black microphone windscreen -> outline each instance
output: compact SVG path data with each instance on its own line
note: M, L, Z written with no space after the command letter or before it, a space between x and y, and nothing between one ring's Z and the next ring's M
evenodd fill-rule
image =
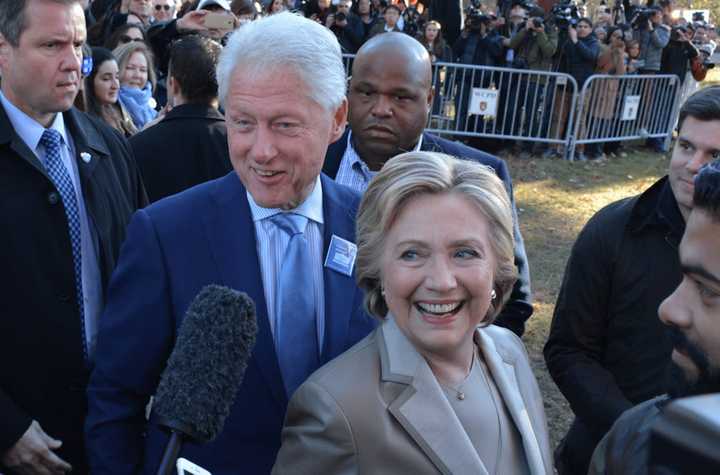
M212 440L221 432L242 380L255 343L257 328L254 302L245 294L219 285L208 285L203 288L190 305L178 332L176 343L161 378L153 403L153 418L165 427L182 432L196 441L204 443Z

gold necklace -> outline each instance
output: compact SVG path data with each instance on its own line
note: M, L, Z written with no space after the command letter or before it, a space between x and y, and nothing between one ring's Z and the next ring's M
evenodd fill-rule
M471 362L471 366L469 371L464 380L460 384L455 387L448 384L440 383L445 388L455 392L455 396L458 400L462 401L466 398L465 393L462 389L462 387L468 380L472 372L473 367L475 364L476 353L477 352L473 351L473 358Z

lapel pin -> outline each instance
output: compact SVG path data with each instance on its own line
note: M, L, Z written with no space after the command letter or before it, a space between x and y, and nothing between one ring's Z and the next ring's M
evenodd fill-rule
M92 157L89 153L85 152L82 152L80 155L82 159L85 163L89 163L91 161Z

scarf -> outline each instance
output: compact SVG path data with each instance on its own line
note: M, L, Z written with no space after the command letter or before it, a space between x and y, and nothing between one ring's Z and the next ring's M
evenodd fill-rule
M151 84L149 81L143 89L121 86L119 93L119 99L130 115L137 129L141 130L145 124L153 119L157 116L157 112L151 107L149 103L152 98L152 93Z

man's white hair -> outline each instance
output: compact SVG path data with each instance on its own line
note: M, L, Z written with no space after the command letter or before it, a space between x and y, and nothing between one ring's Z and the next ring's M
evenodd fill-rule
M295 71L306 86L311 99L329 111L334 111L341 105L346 93L346 78L340 45L332 32L316 22L289 12L276 14L245 24L232 34L220 57L217 68L220 104L225 107L231 77L237 68L242 68L244 74L254 75L265 75L281 68L289 68Z

